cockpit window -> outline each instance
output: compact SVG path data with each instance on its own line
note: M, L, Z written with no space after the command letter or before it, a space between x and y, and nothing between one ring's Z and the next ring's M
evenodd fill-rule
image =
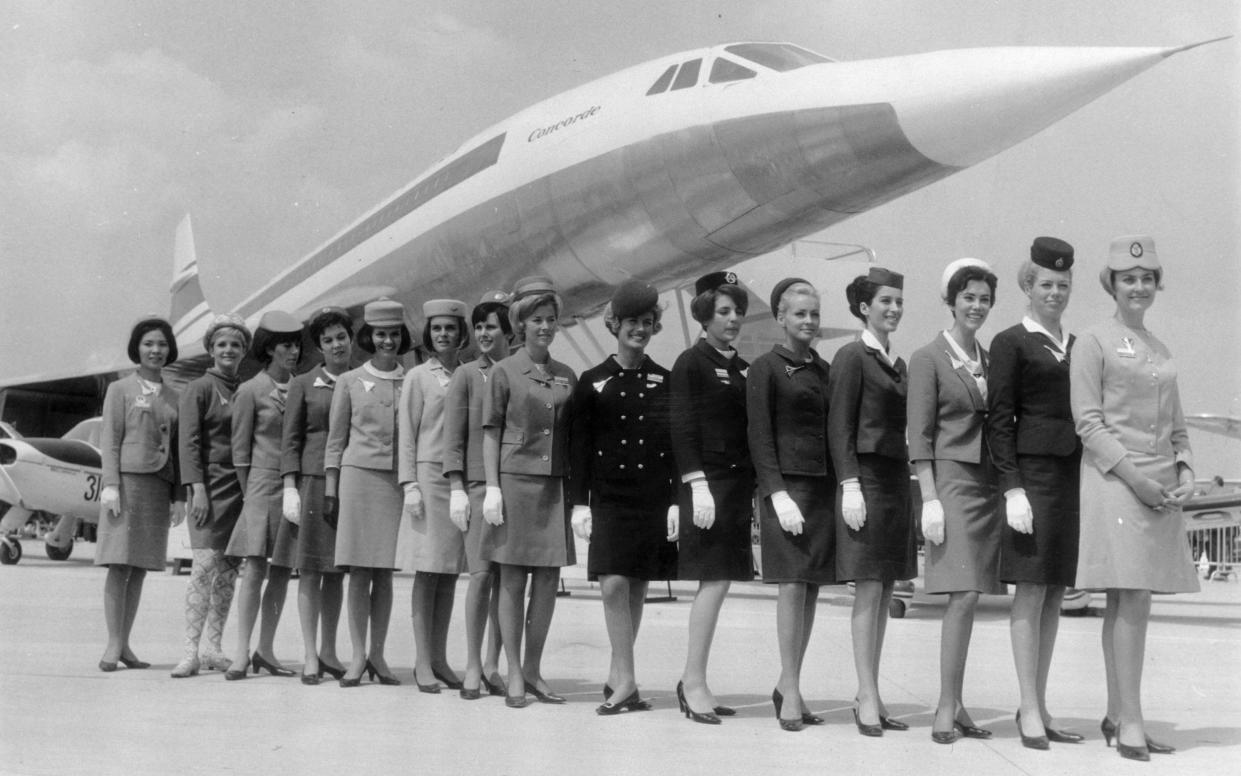
M655 81L646 94L648 96L661 93L667 90L677 69L677 65L672 65Z
M697 83L702 59L694 59L683 64L678 72L671 88L675 90L688 88L693 86Z
M714 60L709 77L710 83L718 83L742 80L756 77L756 72L730 60L721 57Z
M781 43L747 43L727 46L726 51L779 72L785 72L809 65L834 61L794 45Z

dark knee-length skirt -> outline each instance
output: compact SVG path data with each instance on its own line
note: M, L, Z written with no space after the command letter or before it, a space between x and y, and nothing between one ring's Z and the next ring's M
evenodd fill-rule
M835 558L835 526L834 493L836 483L834 477L808 477L784 475L786 491L800 510L804 519L802 533L795 535L783 530L768 496L759 502L762 577L764 582L800 582L820 585L836 583Z
M678 579L707 581L716 580L749 581L755 577L751 534L755 477L752 469L738 468L719 471L707 471L707 481L716 506L716 519L710 530L694 526L691 492L688 484L682 483L679 492L679 518Z
M299 494L301 502L301 524L291 528L296 540L295 567L302 571L322 573L339 573L343 571L335 565L335 553L336 531L323 519L323 503L326 480L324 476L301 475L299 485Z
M205 481L208 498L208 517L203 526L196 525L192 519L187 517L192 549L208 549L222 551L226 549L243 507L243 496L238 478L233 466L212 462L207 465Z
M1079 502L1080 454L1066 456L1019 455L1017 461L1022 483L1033 513L1033 534L1020 534L1004 524L1001 552L1001 580L1008 583L1028 583L1071 587L1075 583L1079 540Z
M675 579L677 572L677 551L675 543L667 541L667 504L651 500L650 493L668 494L667 481L652 487L642 480L609 481L601 480L594 484L591 495L592 527L588 555L588 577L596 581L600 575L619 575L647 581Z
M873 454L858 455L859 479L867 513L866 521L860 530L851 530L840 515L840 495L836 499L836 572L838 581L876 580L886 582L912 579L917 576L916 536L911 509L911 484L909 468L906 461Z

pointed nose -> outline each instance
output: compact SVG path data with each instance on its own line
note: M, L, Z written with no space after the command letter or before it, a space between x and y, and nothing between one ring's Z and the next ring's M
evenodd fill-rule
M963 168L973 165L1029 137L1180 50L1157 48L1004 47L933 52L889 59L898 80L891 84L895 93L891 102L905 135L918 151L939 164Z

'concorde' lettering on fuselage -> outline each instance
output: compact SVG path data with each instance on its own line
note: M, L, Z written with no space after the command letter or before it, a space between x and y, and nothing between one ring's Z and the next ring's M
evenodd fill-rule
M571 125L579 121L583 121L593 116L602 109L600 105L594 105L588 109L577 114L568 117L554 124L533 130L528 137L528 142L532 142L547 136L563 128Z

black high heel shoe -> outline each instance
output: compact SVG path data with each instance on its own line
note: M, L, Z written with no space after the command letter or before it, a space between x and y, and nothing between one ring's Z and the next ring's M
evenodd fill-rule
M291 677L295 675L294 671L282 667L269 662L256 651L251 658L250 667L255 675L259 674L261 669L268 671L271 675L279 677Z
M992 731L975 726L971 724L968 725L954 718L954 725L959 731L962 737L981 739L990 739L993 735Z
M339 687L345 688L360 687L361 675L357 677L353 677L343 676L339 681Z
M416 667L413 672L414 681L419 691L423 693L432 694L439 694L441 691L441 686L437 681L435 682L424 684L419 680Z
M1100 729L1105 739L1105 744L1110 747L1112 738L1117 736L1118 726L1105 716L1101 722ZM1175 752L1176 748L1172 746L1159 743L1154 741L1148 736L1146 738L1146 747L1150 754L1171 754Z
M122 656L119 659L119 663L130 669L145 669L150 668L151 664L148 662L137 659L138 658L129 659Z
M497 672L492 673L490 677L483 680L488 690L488 693L493 696L506 696L506 684Z
M115 672L118 668L118 661L110 661L100 660L98 664L99 669L103 672Z
M1130 746L1122 743L1119 737L1120 730L1118 725L1116 731L1116 747L1119 754L1122 758L1140 761L1150 761L1150 752L1148 746Z
M301 684L310 686L321 684L321 672L317 672L309 674L303 672L300 677Z
M936 731L932 730L931 737L934 742L940 744L953 744L961 737L958 731L958 727L955 722L953 729L946 731Z
M864 736L871 737L879 737L883 736L883 729L882 724L866 724L861 722L859 712L856 704L852 709L856 727L859 733Z
M1026 736L1021 725L1021 714L1019 709L1015 716L1015 721L1023 747L1038 750L1050 750L1048 735L1036 736Z
M899 731L909 731L909 725L899 720L893 718L880 715L880 725L884 730Z
M381 673L368 659L364 667L364 671L372 682L377 678L381 685L398 686L403 683L394 676Z
M772 700L778 723L781 729L790 732L799 732L804 729L805 724L800 717L793 720L787 720L780 717L780 713L783 705L783 697L778 689L773 689L772 696Z
M801 717L804 724L808 726L815 726L825 724L825 720L820 716L807 712L803 712Z
M433 668L433 677L449 690L461 690L464 683L459 680L451 680Z
M339 679L343 678L346 672L345 668L341 666L333 666L325 662L322 657L318 657L319 670L318 672L321 678L325 673L335 679Z
M546 692L540 691L534 683L527 683L525 691L534 696L540 703L551 704L564 704L567 702L565 698L551 691Z
M679 708L686 718L701 724L720 725L721 721L715 712L700 713L692 709L689 705L685 696L683 682L678 682L676 688L676 692Z
M1049 741L1059 743L1080 743L1085 740L1082 735L1063 730L1047 727L1045 726L1046 733Z

